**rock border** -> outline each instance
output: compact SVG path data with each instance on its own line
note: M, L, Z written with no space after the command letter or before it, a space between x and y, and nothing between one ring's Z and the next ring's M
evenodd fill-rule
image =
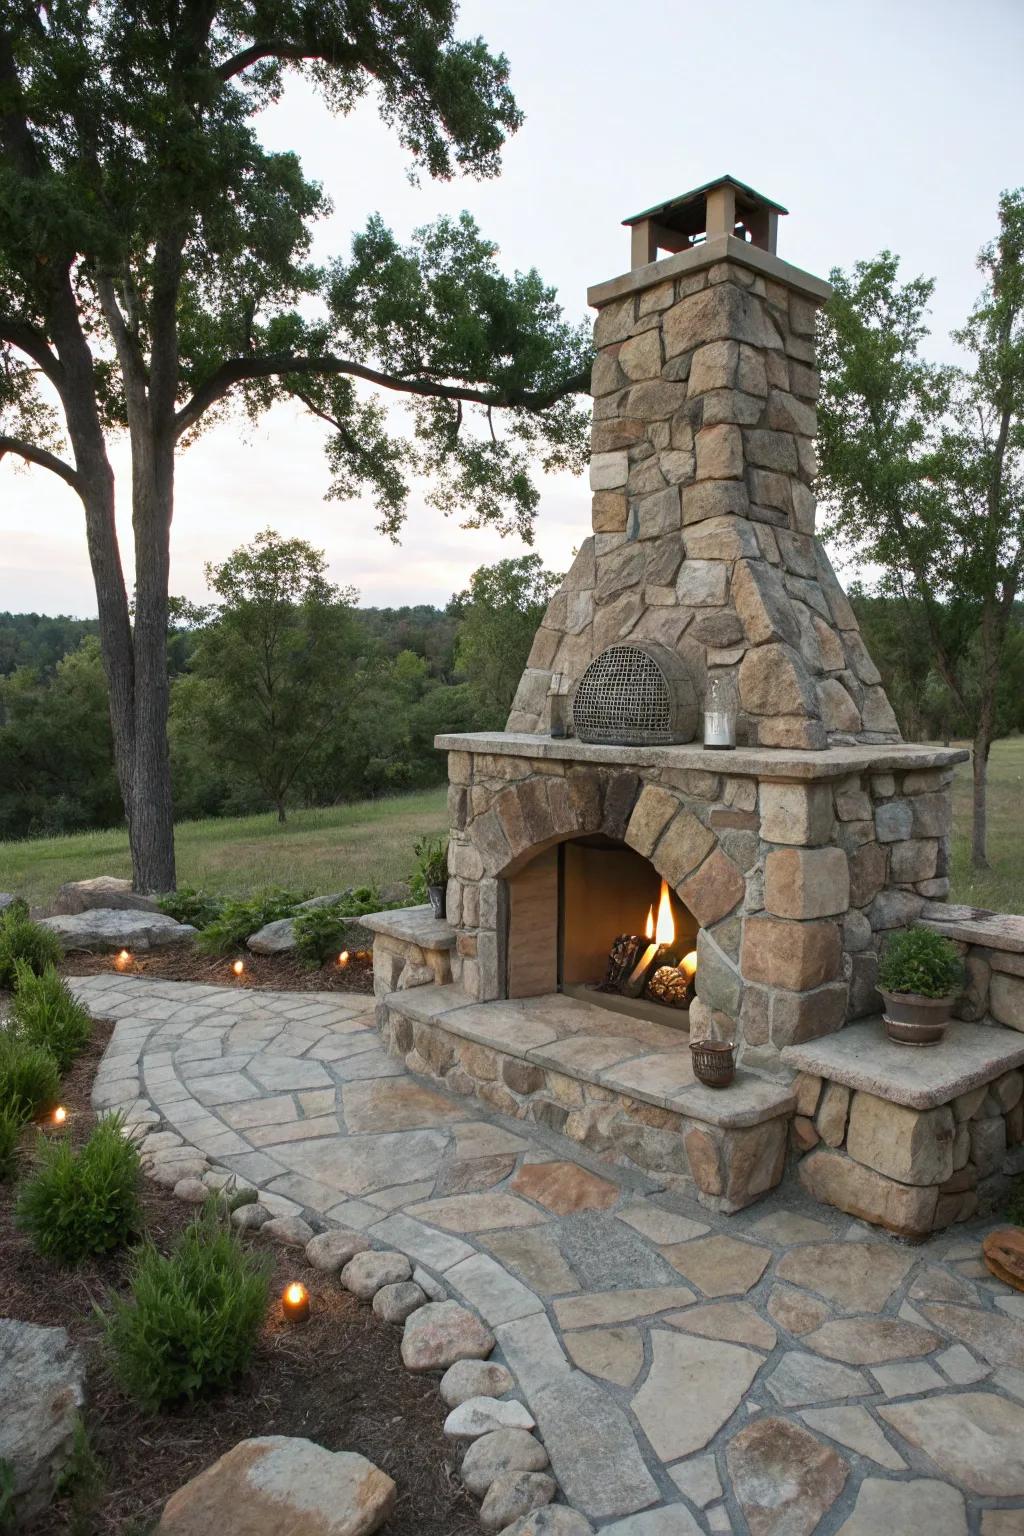
M380 1248L361 1232L325 1223L319 1231L294 1210L293 1202L267 1195L243 1179L219 1167L172 1130L147 1099L138 1098L125 1121L124 1133L138 1142L144 1175L187 1203L201 1204L207 1197L251 1189L256 1198L234 1208L231 1224L301 1252L307 1266L335 1277L341 1286L373 1309L380 1321L403 1328L402 1357L407 1370L417 1374L437 1374L439 1394L446 1410L444 1433L456 1444L464 1444L463 1485L480 1503L481 1528L494 1536L531 1536L534 1529L561 1536L562 1523L534 1527L529 1517L550 1506L565 1513L564 1536L594 1536L591 1524L569 1504L553 1505L561 1491L514 1373L506 1362L489 1360L498 1343L492 1330L469 1305L455 1299L431 1271L397 1248ZM293 1208L275 1216L273 1206ZM98 1108L99 1119L115 1110Z

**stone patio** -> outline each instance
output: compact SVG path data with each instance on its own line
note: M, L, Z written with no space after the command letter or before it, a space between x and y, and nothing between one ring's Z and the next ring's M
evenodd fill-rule
M470 1307L489 1325L536 1423L566 1500L614 1536L692 1536L693 1532L817 1536L1011 1536L1024 1531L1024 1299L990 1277L977 1258L985 1227L973 1222L912 1249L786 1188L730 1218L708 1210L655 1176L607 1165L555 1132L439 1089L384 1052L370 1000L354 996L259 992L112 976L77 978L73 988L94 1014L118 1021L94 1089L97 1108L120 1109L147 1135L146 1154L164 1184L200 1173L214 1186L227 1174L255 1187L276 1216L301 1215L315 1228L347 1227L408 1256L425 1280Z

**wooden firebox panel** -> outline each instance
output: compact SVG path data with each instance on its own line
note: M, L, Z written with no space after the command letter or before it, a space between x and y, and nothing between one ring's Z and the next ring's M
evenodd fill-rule
M559 852L556 846L540 854L508 881L508 996L512 998L544 995L558 990L558 885Z

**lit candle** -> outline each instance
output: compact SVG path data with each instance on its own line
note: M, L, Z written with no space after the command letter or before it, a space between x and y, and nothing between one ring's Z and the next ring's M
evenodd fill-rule
M131 964L132 958L131 954L126 949L122 949L115 958L115 968L121 971L125 970Z
M305 1286L298 1282L292 1282L286 1286L282 1295L282 1312L285 1319L290 1322L296 1323L308 1320L310 1313L310 1301L309 1294Z
M346 968L349 964L350 960L350 956L348 950L343 950L338 957L338 966L342 969Z
M696 951L691 951L682 957L680 963L680 967L691 980L694 976L697 968L697 955Z
M241 958L232 963L232 971L236 977L240 977L243 975L245 967Z
M52 1122L55 1127L61 1127L66 1123L68 1111L64 1106L60 1105L53 1110L52 1118Z

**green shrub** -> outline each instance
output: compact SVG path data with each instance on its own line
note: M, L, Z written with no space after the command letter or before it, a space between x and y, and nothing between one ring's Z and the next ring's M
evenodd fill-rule
M181 886L176 890L159 898L158 905L161 911L179 922L189 924L200 930L205 929L221 915L225 900L189 886Z
M28 966L34 974L41 974L48 965L56 965L63 957L63 949L56 935L40 925L17 913L12 916L9 910L0 920L0 987L15 987L17 980L17 965L19 961Z
M305 893L273 889L248 899L234 898L225 899L219 915L204 928L197 942L199 948L208 954L221 955L231 953L244 945L247 938L266 924L291 915L298 904L305 899Z
M882 954L879 969L879 986L886 991L896 993L914 993L930 998L943 998L956 993L962 984L963 968L959 953L951 941L930 929L914 928L893 935L888 939Z
M123 1134L123 1119L116 1115L100 1121L77 1153L67 1136L39 1136L36 1169L22 1186L16 1209L17 1226L28 1233L38 1253L60 1263L72 1263L119 1248L138 1232L140 1224L138 1189L140 1158L137 1145Z
M76 1001L66 983L51 964L38 976L21 960L16 965L16 992L12 1011L16 1035L29 1043L47 1048L55 1058L61 1071L65 1071L91 1038L92 1020L87 1010Z
M30 909L27 901L20 897L15 897L0 914L0 922L15 918L22 919L29 919Z
M98 1524L97 1515L106 1487L106 1475L103 1463L92 1444L85 1424L80 1417L75 1424L71 1452L58 1477L56 1488L57 1497L67 1499L69 1506L69 1536L94 1536Z
M294 930L297 954L311 964L320 965L343 949L349 946L349 929L353 921L366 914L388 908L396 904L383 902L375 887L358 887L346 893L330 904L308 908L296 913L294 919Z
M423 836L414 845L414 852L417 862L417 869L427 887L445 885L448 879L448 838L431 839Z
M0 1111L7 1110L21 1113L24 1122L56 1104L59 1096L60 1072L56 1059L48 1049L21 1039L13 1031L0 1029Z
M268 1304L270 1260L246 1249L224 1215L212 1202L182 1233L169 1256L162 1256L150 1242L142 1247L134 1263L130 1299L115 1298L107 1322L107 1340L114 1372L124 1388L146 1408L155 1409L224 1388L245 1369L251 1358Z
M27 1117L18 1103L0 1108L0 1183L5 1182L13 1176L16 1170L21 1137Z

